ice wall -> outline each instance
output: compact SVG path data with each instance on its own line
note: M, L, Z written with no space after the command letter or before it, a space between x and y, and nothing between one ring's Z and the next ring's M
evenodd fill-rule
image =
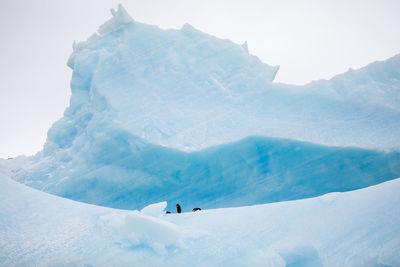
M148 143L125 132L118 132L114 130L95 142L89 142L90 150L69 161L62 158L45 157L36 162L25 164L25 168L14 171L14 179L39 189L72 199L104 206L127 209L139 209L149 204L166 200L169 204L168 209L175 210L175 203L180 203L184 210L188 211L195 207L214 208L249 205L298 199L316 196L331 192L354 190L392 179L400 176L400 153L390 153L352 148L328 147L287 140L256 137L250 138L237 142L195 152L188 153Z

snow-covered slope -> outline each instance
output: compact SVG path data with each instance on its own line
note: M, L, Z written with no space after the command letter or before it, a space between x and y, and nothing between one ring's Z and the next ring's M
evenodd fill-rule
M0 266L179 266L183 265L200 266L208 265L253 266L400 266L398 254L400 247L400 179L395 180L360 190L343 193L334 193L311 199L246 207L211 210L168 215L162 213L163 203L146 208L142 212L117 210L85 204L57 197L22 185L0 173Z

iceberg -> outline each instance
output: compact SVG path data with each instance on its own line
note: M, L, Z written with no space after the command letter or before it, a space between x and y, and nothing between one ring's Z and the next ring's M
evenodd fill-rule
M400 123L400 54L381 62L375 62L358 70L350 70L331 79L315 81L303 86L297 86L273 82L279 67L266 64L248 52L247 43L241 45L206 34L187 24L178 30L165 30L135 21L120 4L109 19L86 41L73 44L73 51L67 63L72 70L70 105L50 129L42 151L31 157L22 156L12 159L0 159L0 265L81 266L183 265L202 266L206 265L327 266L399 266L400 230ZM175 203L181 204L183 213L175 214ZM202 208L200 212L188 212L196 207Z
M293 86L272 82L279 68L265 64L249 53L245 45L240 45L205 34L186 24L179 30L164 30L134 21L121 5L117 11L112 10L112 18L106 22L85 42L75 43L68 64L73 70L70 103L62 118L51 127L43 151L28 159L4 161L9 168L13 179L41 190L79 201L116 208L140 209L154 202L168 201L170 210L178 202L188 209L195 207L212 208L230 207L308 198L332 192L354 190L400 177L400 105L400 54L383 62L376 62L359 70L352 70L328 80L316 81L304 86Z

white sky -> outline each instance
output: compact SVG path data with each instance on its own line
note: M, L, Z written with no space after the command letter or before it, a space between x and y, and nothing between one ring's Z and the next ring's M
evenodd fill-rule
M319 78L330 78L351 68L359 68L373 61L386 59L400 52L400 1L396 0L273 0L219 0L140 0L121 1L104 0L0 0L0 149L0 158L12 157L21 154L31 155L41 150L46 138L47 130L62 114L68 104L70 95L69 83L72 72L66 65L73 40L81 41L86 39L105 21L110 17L109 8L116 8L121 2L135 20L145 23L158 25L162 28L179 28L186 22L203 31L222 38L228 38L237 43L242 43L247 40L250 52L266 63L281 66L276 81L288 83L303 84Z

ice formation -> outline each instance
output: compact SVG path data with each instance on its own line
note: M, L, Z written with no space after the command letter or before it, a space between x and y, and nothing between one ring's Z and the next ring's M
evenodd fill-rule
M193 265L252 265L289 266L352 265L359 266L400 265L397 255L400 245L399 227L400 147L400 55L337 76L330 80L319 80L303 86L286 85L272 82L279 68L265 64L248 52L247 43L240 45L205 34L186 24L179 30L164 30L134 21L120 5L117 11L112 10L112 18L85 42L75 43L67 65L73 69L70 104L62 118L51 127L43 150L34 156L0 161L0 265L130 265L147 263L151 265L173 265L189 261ZM164 215L165 208L174 211L175 203L181 203L184 212L201 206L202 212ZM67 198L63 199L25 186L26 185ZM107 207L142 210L138 211L115 210ZM73 200L105 206L101 207L72 201Z
M212 265L227 266L399 266L400 228L400 178L379 185L355 191L340 193L309 199L245 207L208 210L180 214L150 215L135 211L118 210L81 203L57 197L22 185L0 174L0 265L5 266L177 266L185 265L196 266Z
M230 207L298 199L316 196L331 192L353 190L400 177L400 153L395 152L391 153L352 148L327 147L288 140L254 137L237 142L190 153L175 150L147 143L126 133L117 133L115 128L112 133L90 144L90 149L70 160L59 159L49 156L41 158L39 162L30 159L21 167L12 167L14 179L39 189L65 197L89 203L116 208L131 209L140 209L149 204L166 200L170 205L168 209L174 209L175 203L181 203L184 211L190 210L195 207L210 208Z
M48 137L43 151L27 161L22 167L14 168L14 179L39 189L76 200L117 208L140 209L149 204L166 200L173 206L178 200L188 208L195 206L211 208L257 204L316 196L334 191L347 191L375 184L400 176L400 158L399 154L400 118L400 54L384 62L376 62L362 69L339 75L329 81L317 81L301 87L272 83L278 68L264 64L256 57L249 54L246 44L240 45L205 34L186 24L180 30L164 30L134 21L121 5L88 41L76 44L68 62L73 71L71 84L72 96L63 118L56 122L48 132Z

